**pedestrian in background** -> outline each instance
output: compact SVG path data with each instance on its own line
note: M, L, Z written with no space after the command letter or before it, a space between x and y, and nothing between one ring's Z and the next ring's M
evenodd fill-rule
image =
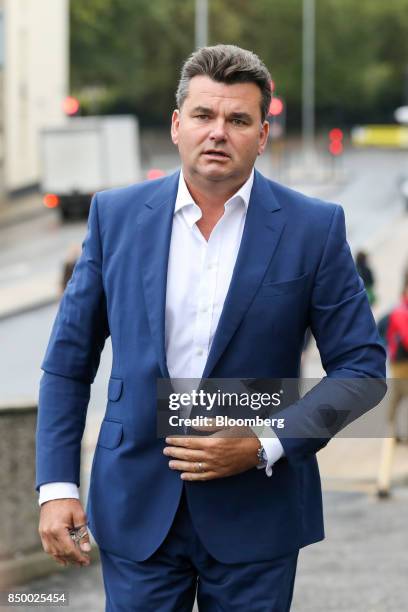
M371 306L375 303L376 299L374 291L375 279L371 268L369 264L367 254L363 251L359 251L356 256L356 265L358 273L362 279L365 287L370 305Z
M378 497L387 498L390 493L392 467L396 444L402 441L402 437L397 432L397 411L404 400L408 398L408 267L404 275L402 295L400 303L387 315L382 318L379 323L379 330L383 337L387 349L390 362L391 383L389 387L389 399L387 423L387 432L383 441L377 487Z
M408 270L407 268L404 275L402 295L400 303L391 311L386 335L387 345L390 362L391 374L393 381L391 398L389 412L389 419L393 422L395 418L397 408L404 397L408 397Z

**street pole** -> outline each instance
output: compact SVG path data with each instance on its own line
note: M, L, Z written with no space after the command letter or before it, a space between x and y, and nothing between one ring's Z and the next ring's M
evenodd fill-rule
M207 46L208 42L208 0L196 0L195 5L195 45L196 49L202 47Z
M309 164L313 161L315 150L314 144L315 132L315 0L303 0L303 38L302 77L302 143L305 162Z

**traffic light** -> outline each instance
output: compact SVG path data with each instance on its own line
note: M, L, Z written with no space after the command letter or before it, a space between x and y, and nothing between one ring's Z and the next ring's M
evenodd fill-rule
M342 130L338 128L332 128L329 133L329 151L332 156L336 157L342 154L344 149L343 140L344 135Z
M282 98L273 95L270 104L268 114L268 120L270 124L270 131L269 133L272 140L279 139L284 135L285 131L286 117L286 113L285 104Z
M79 110L80 106L79 102L77 98L70 96L68 96L64 99L63 104L63 110L65 114L69 116L73 116L77 114Z
M269 113L267 113L273 117L276 117L282 114L284 110L284 104L282 99L276 96L273 96L269 107Z

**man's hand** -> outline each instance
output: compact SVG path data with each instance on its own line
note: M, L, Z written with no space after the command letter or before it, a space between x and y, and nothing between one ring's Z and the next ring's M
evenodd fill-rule
M167 437L165 442L169 445L164 448L163 453L170 457L169 468L181 471L181 479L192 481L202 481L230 476L240 473L256 466L258 462L257 452L260 446L260 442L251 429L245 429L229 428L215 433L207 437L189 437L185 436L175 437ZM211 428L199 428L207 430Z
M77 545L72 539L69 534L69 530L86 524L87 521L85 513L79 500L65 498L48 501L41 505L39 528L39 532L44 550L48 554L53 557L58 564L65 566L69 563L75 564L81 566L86 566L90 564L90 559L86 553L90 551L89 535L84 536Z

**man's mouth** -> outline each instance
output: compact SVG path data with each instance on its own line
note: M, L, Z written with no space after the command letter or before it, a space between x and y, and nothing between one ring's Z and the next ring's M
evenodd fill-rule
M204 155L206 155L223 158L229 158L230 156L226 153L224 151L211 149L209 150L204 151Z

